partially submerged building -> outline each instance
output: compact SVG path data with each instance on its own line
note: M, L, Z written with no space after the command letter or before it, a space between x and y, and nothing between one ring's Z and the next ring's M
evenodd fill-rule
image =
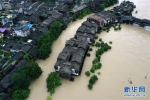
M96 32L97 34L98 29L98 25L95 23L89 22L88 20L84 22L83 22L81 26L78 28L76 33L74 37L78 40L82 39L80 38L82 37L86 37L86 41L89 43L91 43L94 39Z
M123 1L120 5L113 8L112 11L113 11L118 15L131 15L131 14L135 7L134 3L129 1Z
M97 13L89 17L87 20L90 22L98 24L99 28L105 27L106 26L112 23L118 22L117 17L113 14L109 12L105 11L103 11L98 13Z
M57 62L56 62L54 67L56 71L59 75L60 77L72 80L73 82L74 78L73 80L72 75L78 76L79 75L80 75L82 68L85 56L86 56L86 52L88 51L89 45L87 41L81 41L74 39L76 38L71 38L71 39L67 41L65 46L63 50L59 55L57 59Z

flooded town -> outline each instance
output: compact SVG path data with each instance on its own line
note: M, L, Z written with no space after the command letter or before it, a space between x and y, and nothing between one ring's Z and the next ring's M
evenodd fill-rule
M148 0L132 0L128 1L120 0L112 5L109 6L102 10L97 8L95 2L100 4L107 3L107 0L80 0L81 2L74 0L53 0L56 2L46 2L35 0L0 0L0 16L1 20L0 24L1 42L0 67L1 65L0 78L0 100L74 100L125 100L129 99L136 100L149 100L150 96L150 61L149 63L150 55L150 19L149 6L150 4ZM48 77L51 72L56 72L60 79L61 85L55 89L54 93L48 90L47 84ZM17 87L19 79L15 77L16 74L23 76L19 78L30 78L29 84L22 84L18 89ZM96 55L98 48L102 48L102 42L109 47L111 47L111 49L101 55ZM94 59L100 57L99 64L101 64L101 69L96 69L92 73L91 67L96 63L93 63ZM94 75L99 79L92 86L92 90L88 88L89 79ZM85 13L81 16L77 16L81 9ZM91 73L90 78L85 74L88 70ZM119 26L113 26L113 25L121 25L121 29L114 29ZM125 96L130 94L141 95L139 96ZM20 73L27 73L30 76L25 76ZM52 40L47 40L46 35L49 39L49 34ZM100 47L96 46L96 44L100 43ZM140 87L144 87L142 91L140 91ZM30 68L33 70L26 70L26 68ZM20 83L25 81L20 79ZM5 2L7 5L3 6ZM37 66L32 68L30 66ZM28 91L28 95L24 95L27 93ZM50 99L47 99L49 95ZM90 56L86 55L90 54Z

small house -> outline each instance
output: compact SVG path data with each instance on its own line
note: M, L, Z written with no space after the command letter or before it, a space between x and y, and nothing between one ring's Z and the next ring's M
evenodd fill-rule
M20 26L13 28L13 32L12 35L14 36L25 37L29 35L30 33L30 29L31 29L33 25L32 24L28 24L24 26Z
M103 18L100 17L96 15L93 15L89 17L88 20L90 22L98 24L98 25L100 28L104 26L104 22Z

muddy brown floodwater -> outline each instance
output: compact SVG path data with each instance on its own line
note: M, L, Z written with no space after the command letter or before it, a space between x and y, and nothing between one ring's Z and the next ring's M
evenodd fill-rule
M95 50L98 48L92 48L94 49L91 53L91 57L86 57L81 75L82 76L75 77L75 81L71 82L67 80L62 79L62 85L56 89L56 91L52 97L53 100L128 100L126 99L133 100L149 100L150 96L150 33L143 28L131 25L122 24L122 31L115 31L111 28L109 33L103 32L100 34L98 34L99 38L102 38L104 42L112 41L112 49L102 55L101 59L102 67L99 71L98 69L95 74L97 74L97 72L101 72L101 75L97 75L99 79L98 81L94 86L92 91L88 90L87 86L88 84L89 77L86 77L84 73L91 68L92 64L92 60L94 59L95 55ZM37 60L37 62L44 72L39 78L30 85L31 93L27 100L46 100L46 98L49 94L46 87L46 78L50 72L54 71L54 65L56 61L58 54L61 52L65 45L66 40L68 40L74 36L79 26L81 26L81 23L85 21L89 15L82 19L75 22L71 23L68 27L53 44L52 52L49 58L45 60ZM150 4L149 0L129 0L134 2L137 8L134 10L133 15L139 18L145 18L150 19L150 14L149 10L150 8ZM125 97L123 96L124 92L124 86L146 86L146 97L137 98ZM138 13L136 15L135 12L137 9ZM129 84L131 80L133 84ZM120 2L122 1L124 0L120 0ZM108 8L109 9L112 7Z

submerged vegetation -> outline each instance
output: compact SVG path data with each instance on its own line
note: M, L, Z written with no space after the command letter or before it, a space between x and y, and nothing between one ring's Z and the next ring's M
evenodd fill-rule
M87 56L90 57L90 53L87 53Z
M88 88L92 90L93 86L96 82L98 79L99 78L95 75L93 75L90 79L89 81Z
M46 97L48 98L45 100L52 100L52 97L50 95Z
M90 76L90 71L87 71L85 72L86 76Z
M89 51L92 51L94 49L90 48L89 47Z
M47 84L47 88L48 92L50 92L51 95L55 93L55 88L61 85L61 81L59 77L56 72L51 72L47 78L46 80Z
M94 42L96 41L94 39L93 42L91 44L92 47L98 47L98 48L95 53L95 57L93 61L92 62L92 66L90 70L91 71L87 71L84 73L88 76L90 76L92 72L94 74L96 70L100 69L102 67L102 63L100 62L101 56L102 54L112 48L111 47L111 46L106 43L101 39L103 38L99 38L98 42ZM92 90L93 86L94 83L95 85L95 83L98 79L99 78L95 75L93 75L90 79L89 81L88 88ZM104 31L109 32L110 28L113 27L119 29L121 29L120 23L119 25L117 24L111 24L101 30L98 31L100 32ZM95 39L98 39L98 36L95 36ZM99 75L102 73L98 72L96 73ZM90 48L89 51L93 50L94 49ZM109 44L112 44L112 41L110 41Z

